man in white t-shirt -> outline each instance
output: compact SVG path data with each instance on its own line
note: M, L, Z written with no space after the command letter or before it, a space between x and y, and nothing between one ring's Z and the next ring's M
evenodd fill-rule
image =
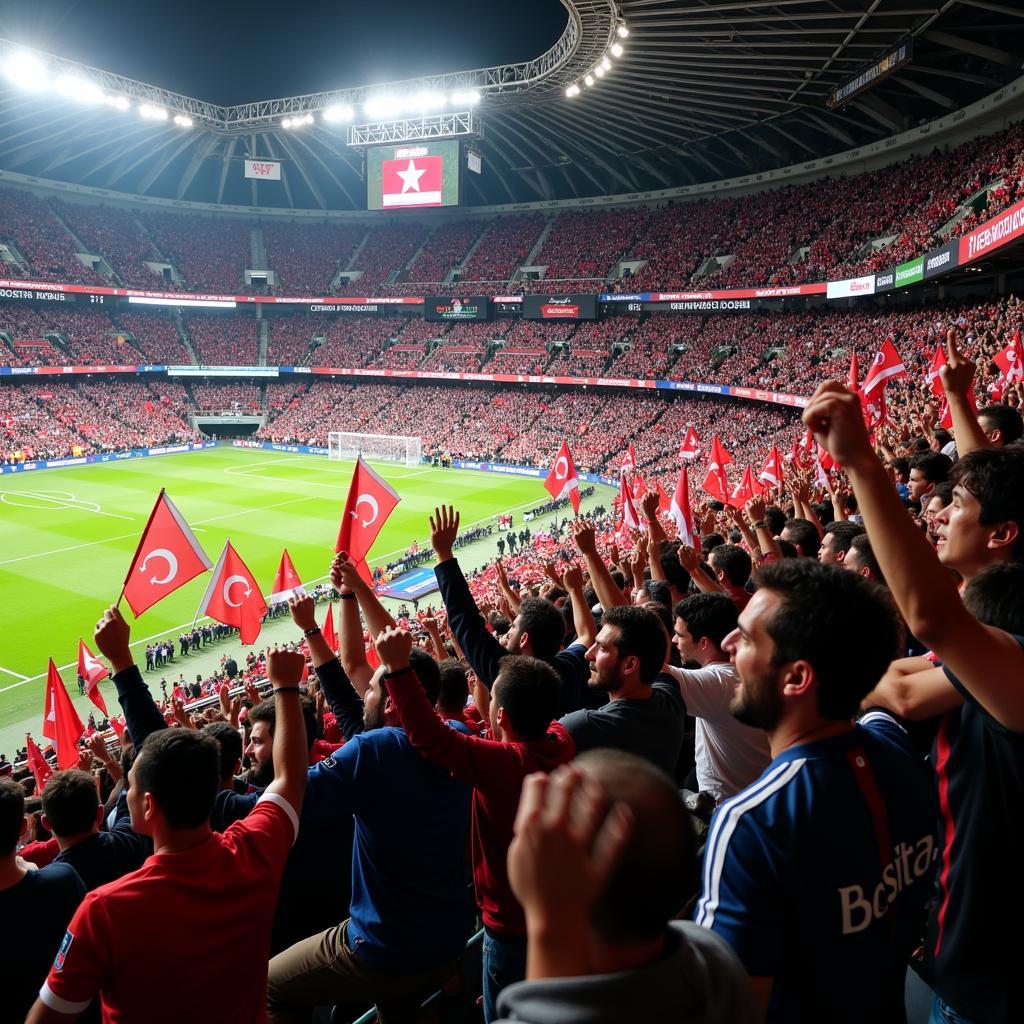
M698 789L712 795L717 804L739 792L758 778L771 759L767 737L764 731L742 724L733 717L729 709L737 686L736 671L720 644L737 626L738 611L735 602L725 593L701 593L681 600L674 609L674 642L684 665L697 663L696 669L667 667L668 671L679 685L688 713L696 718L695 756Z

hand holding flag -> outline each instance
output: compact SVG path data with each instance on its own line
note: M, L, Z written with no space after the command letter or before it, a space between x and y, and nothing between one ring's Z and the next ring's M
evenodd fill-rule
M681 469L679 478L671 504L670 510L676 525L679 538L686 546L693 547L695 534L689 492L688 471L685 464Z

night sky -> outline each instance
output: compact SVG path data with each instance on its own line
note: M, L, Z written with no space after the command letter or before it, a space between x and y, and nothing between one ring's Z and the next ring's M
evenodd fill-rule
M6 0L0 7L0 36L71 59L207 101L225 105L533 59L553 44L566 25L566 12L557 0L517 0L509 4L487 4L485 0L442 0L438 2L324 2L320 0L286 3L179 0L165 4L136 0Z

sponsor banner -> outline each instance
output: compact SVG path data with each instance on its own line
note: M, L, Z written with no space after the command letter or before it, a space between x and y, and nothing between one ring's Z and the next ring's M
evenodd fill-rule
M979 258L987 253L1004 245L1024 234L1024 199L969 232L958 240L958 264L962 265Z
M733 386L728 386L724 390L729 396L744 399L803 408L807 403L809 399L804 396Z
M959 253L958 242L954 241L940 248L931 251L923 256L923 278L927 280L945 273L959 265Z
M281 163L272 161L259 161L246 159L244 173L245 178L261 180L281 180Z
M312 313L328 313L332 314L343 313L353 313L363 315L371 314L379 312L381 308L378 304L359 305L348 303L316 303L308 306L306 311Z
M640 304L643 312L694 313L749 312L779 304L768 301L745 298L743 299L714 299L660 302L648 302Z
M870 275L827 283L827 299L854 297L874 294L875 284L875 275Z
M279 305L308 305L312 307L320 306L367 307L405 305L423 305L424 297L400 296L388 297L328 296L321 297L257 296L235 296L235 300L240 303L263 303ZM362 312L375 310L361 310L353 308L352 310L343 309L338 311ZM312 308L318 312L331 312L335 310Z
M540 294L538 295L526 295L523 299L523 315L525 319L542 320L596 320L598 311L597 294L576 294L548 295Z
M907 39L896 47L852 78L832 90L826 101L829 108L840 107L860 93L876 84L910 62L913 56L912 39Z
M606 303L601 303L601 311L602 317L609 316L638 316L649 307L656 304L645 303L640 301L626 301L628 302Z
M485 321L491 319L491 302L488 296L469 296L468 298L427 296L424 300L424 318L428 321Z
M12 287L0 286L0 301L39 301L72 302L85 297L64 291L48 290L35 287Z
M202 442L148 449L133 449L120 452L110 452L77 457L48 460L38 460L10 465L0 465L0 475L23 472L59 468L78 465L103 463L119 460L143 458L156 455L194 451L215 448L218 443L213 441Z
M918 283L923 279L924 260L922 256L912 260L901 264L894 268L894 287L898 289L910 285Z
M522 294L517 296L496 296L492 297L492 301L497 304L521 304L523 300Z
M275 366L237 366L177 365L167 367L167 373L169 377L232 377L243 376L265 378L275 378L279 376L279 368Z
M433 568L419 567L403 574L376 588L377 595L405 601L415 600L439 589Z
M667 302L680 301L702 301L718 299L771 298L795 297L822 294L826 293L827 287L825 282L787 286L664 293L666 292L645 293L645 301Z
M64 375L106 373L132 373L157 370L162 371L166 367L158 367L127 365L98 365L96 366L51 366L29 367L0 367L0 375Z
M713 394L728 394L728 386L708 384L671 380L659 380L655 382L658 389Z
M875 284L874 289L876 294L883 293L895 289L895 268L893 268L875 275Z
M603 293L599 295L599 301L603 303L623 303L651 301L652 297L652 293Z

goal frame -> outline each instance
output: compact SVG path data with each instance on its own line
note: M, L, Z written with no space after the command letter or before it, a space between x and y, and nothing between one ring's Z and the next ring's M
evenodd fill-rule
M328 461L344 461L361 457L368 461L392 462L411 467L420 465L422 460L422 438L415 436L334 431L328 433Z

